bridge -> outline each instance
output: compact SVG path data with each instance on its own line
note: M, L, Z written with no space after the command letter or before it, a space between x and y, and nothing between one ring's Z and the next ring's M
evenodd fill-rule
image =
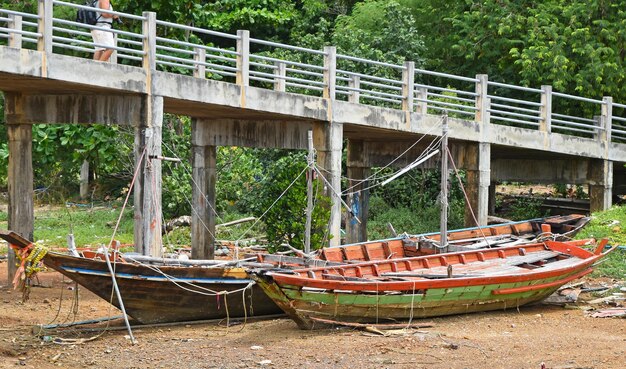
M253 38L248 30L231 34L161 21L152 11L138 15L115 12L134 32L114 28L116 47L111 63L91 61L94 46L87 26L53 14L72 14L83 6L57 0L40 0L36 14L0 9L0 89L5 95L5 114L9 143L9 227L32 239L33 228L32 124L114 124L135 127L135 160L139 173L134 193L136 250L151 255L160 255L161 188L147 185L161 182L161 131L164 112L192 117L193 204L193 257L211 257L215 224L216 147L225 145L270 148L307 149L307 131L312 130L318 165L325 169L329 180L328 192L333 199L330 223L333 244L340 241L341 211L340 199L343 143L347 142L347 175L355 189L347 196L349 204L359 203L357 215L365 221L361 224L350 219L346 220L347 242L366 239L365 227L368 209L367 182L353 181L367 178L371 168L391 163L400 167L413 161L432 138L441 135L442 113L449 114L449 136L452 158L467 174L467 191L479 223L484 225L495 198L495 181L588 184L592 211L610 207L613 195L625 193L626 131L625 105L606 97L600 100L555 91L548 85L532 88L491 81L487 75L459 76L420 69L412 61L397 65L340 54L331 46L316 50ZM185 42L167 36L185 33ZM468 213L467 223L474 223Z

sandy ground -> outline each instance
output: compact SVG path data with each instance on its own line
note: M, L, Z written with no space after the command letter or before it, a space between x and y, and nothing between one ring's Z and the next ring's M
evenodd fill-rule
M179 325L166 327L134 329L137 345L132 345L125 330L108 331L88 343L63 345L47 342L32 335L31 328L34 324L58 323L105 317L120 314L116 309L110 311L107 303L83 289L79 289L79 307L77 316L72 315L71 307L74 297L73 284L54 271L41 273L40 282L49 288L33 287L29 301L21 303L21 293L6 287L7 262L1 262L0 269L0 368L256 368L541 368L542 361L547 368L624 368L626 361L626 319L606 319L586 317L582 310L541 305L505 312L494 312L430 319L434 326L385 337L354 329L330 329L315 331L302 331L288 319L273 319L226 327L215 324ZM98 333L66 331L61 335L66 338L93 338Z

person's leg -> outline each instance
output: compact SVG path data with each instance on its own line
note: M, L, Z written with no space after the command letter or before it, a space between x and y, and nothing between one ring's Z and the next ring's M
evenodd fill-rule
M106 62L108 62L113 52L113 49L105 49L101 54L99 59L98 60Z
M103 50L96 50L94 53L93 60L100 61L101 58L103 53Z

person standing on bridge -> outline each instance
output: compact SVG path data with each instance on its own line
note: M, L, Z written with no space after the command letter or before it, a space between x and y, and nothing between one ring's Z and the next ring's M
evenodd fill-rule
M115 46L113 34L112 32L99 29L92 29L91 32L94 43L99 45L95 47L94 60L108 62L113 52L113 47ZM112 29L112 24L114 19L118 19L119 16L107 13L97 12L97 20L96 27ZM92 6L101 9L112 11L113 9L110 0L94 0L94 1Z

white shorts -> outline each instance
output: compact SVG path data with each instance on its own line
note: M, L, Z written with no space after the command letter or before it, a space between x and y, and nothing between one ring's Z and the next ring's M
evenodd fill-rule
M114 40L113 33L111 32L99 30L91 30L92 35L94 43L98 44L100 45L95 46L95 51L102 51L108 48L104 46L98 46L103 45L114 47Z

